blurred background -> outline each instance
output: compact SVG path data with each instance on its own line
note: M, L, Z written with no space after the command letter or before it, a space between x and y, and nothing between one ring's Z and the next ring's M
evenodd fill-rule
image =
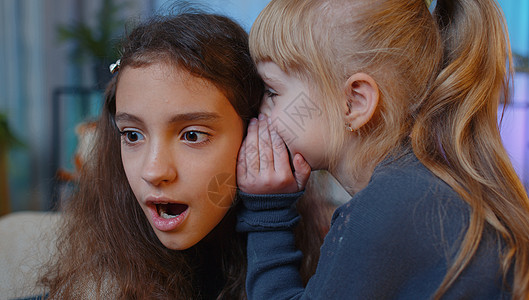
M82 160L82 154L76 150L85 143L90 143L90 121L95 119L99 111L104 87L111 75L108 68L118 57L115 45L126 28L130 28L134 22L144 19L155 13L162 14L167 13L175 1L159 0L0 0L0 216L9 212L28 210L49 210L62 193L67 192L76 176L76 169ZM529 186L529 1L499 0L506 16L515 63L516 73L513 84L513 98L503 113L501 128L503 139L515 167L525 186ZM262 8L267 4L268 0L204 0L192 2L204 5L212 11L232 17L248 30Z

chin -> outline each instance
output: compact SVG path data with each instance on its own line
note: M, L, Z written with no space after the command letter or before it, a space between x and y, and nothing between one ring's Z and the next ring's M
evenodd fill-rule
M180 251L189 249L190 248L196 244L185 244L170 242L162 242L163 245L167 248L172 250L176 250Z
M157 236L161 243L167 248L173 250L186 250L192 247L197 244L200 240L196 241L194 241L189 239L185 241L182 241L182 238L177 238L176 240L174 236L168 236L167 234L161 233L157 233Z

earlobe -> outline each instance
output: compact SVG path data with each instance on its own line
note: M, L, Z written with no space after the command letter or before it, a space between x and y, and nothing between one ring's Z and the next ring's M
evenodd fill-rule
M344 120L347 127L352 129L351 131L357 130L370 121L378 105L379 97L379 91L378 86L372 77L364 73L356 73L347 79L345 87L347 109Z

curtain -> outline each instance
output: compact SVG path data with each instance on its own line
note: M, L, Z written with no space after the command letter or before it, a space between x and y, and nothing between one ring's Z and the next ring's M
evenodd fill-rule
M0 113L7 114L9 124L14 134L24 143L24 147L12 148L8 157L10 196L12 210L31 209L41 209L44 202L44 195L49 194L49 186L46 181L47 175L46 162L51 148L47 140L50 136L46 126L49 122L49 110L47 104L44 83L44 60L42 55L44 51L43 31L44 15L44 2L39 0L1 0L0 5L0 104Z

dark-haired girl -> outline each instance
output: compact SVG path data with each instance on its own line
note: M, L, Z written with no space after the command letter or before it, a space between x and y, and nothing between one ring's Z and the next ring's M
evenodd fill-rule
M76 193L62 208L65 222L58 243L58 253L41 282L49 288L49 299L245 299L244 281L246 270L244 236L234 232L236 169L237 154L249 119L256 115L264 88L248 52L247 32L227 17L201 13L184 13L173 16L157 17L135 28L124 40L121 59L111 68L115 74L106 91L104 107L97 125L97 135L90 161L85 163Z

